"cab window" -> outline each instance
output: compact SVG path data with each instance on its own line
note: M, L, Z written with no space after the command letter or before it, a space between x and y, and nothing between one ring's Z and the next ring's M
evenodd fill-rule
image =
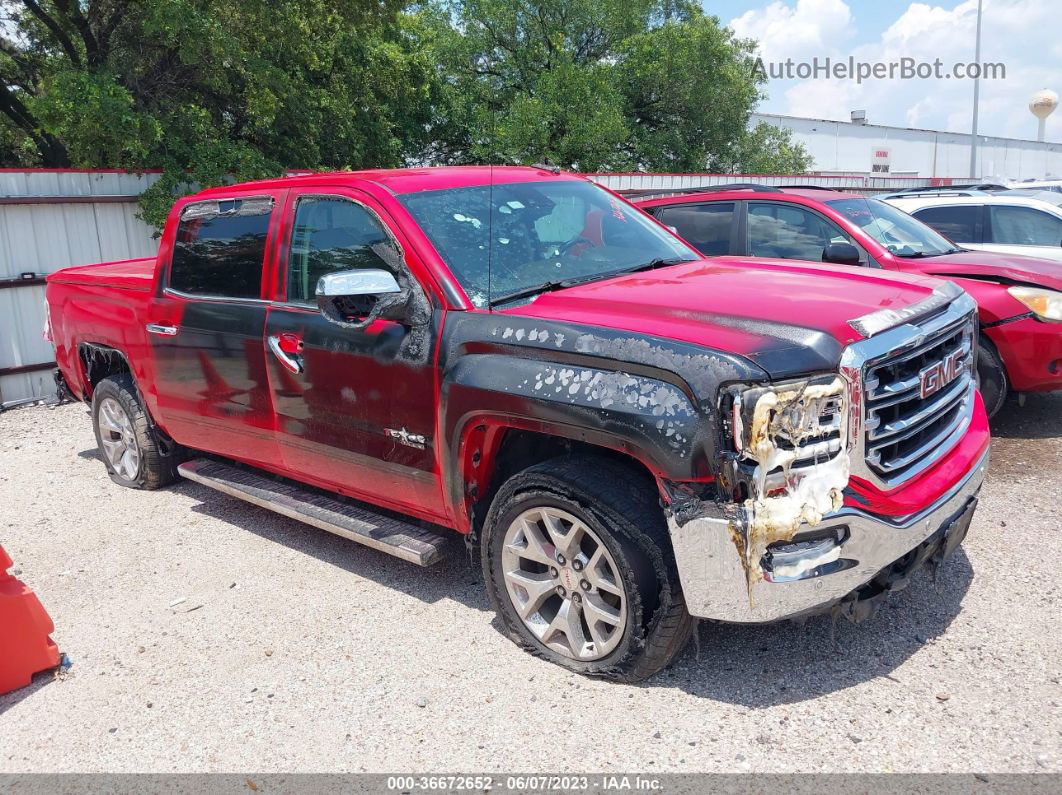
M317 281L324 275L336 271L360 269L392 269L381 256L382 246L395 251L395 245L376 216L363 206L346 198L330 196L308 196L299 198L296 206L288 264L287 301L299 303L314 302Z
M168 279L168 288L187 294L244 299L260 297L265 248L273 202L270 197L245 199L213 200L189 204L182 211L176 235Z

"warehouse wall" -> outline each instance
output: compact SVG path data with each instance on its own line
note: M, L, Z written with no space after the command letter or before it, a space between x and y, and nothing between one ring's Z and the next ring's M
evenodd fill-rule
M923 178L969 178L971 138L969 134L845 122L768 114L752 114L750 125L762 122L792 131L796 140L805 145L814 159L813 169L817 171L871 172L875 151L889 149L890 172L914 175ZM1062 143L978 136L978 179L1016 180L1062 178ZM1030 129L1036 120L1029 115Z

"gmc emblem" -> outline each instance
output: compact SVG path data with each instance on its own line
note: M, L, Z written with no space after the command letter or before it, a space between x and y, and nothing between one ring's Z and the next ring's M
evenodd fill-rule
M925 398L931 396L956 379L962 371L962 363L964 356L964 351L960 349L952 352L941 361L928 366L920 371L920 397Z

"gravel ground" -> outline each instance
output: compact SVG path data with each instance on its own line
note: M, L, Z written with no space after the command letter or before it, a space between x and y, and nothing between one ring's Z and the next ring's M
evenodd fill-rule
M636 687L583 679L521 652L500 634L476 573L462 556L425 570L189 483L155 493L121 489L106 478L83 407L29 408L0 414L0 539L55 621L54 637L74 663L63 677L38 676L30 687L0 698L0 771L420 771L582 772L593 771L1062 771L1062 641L1059 637L1062 467L1062 395L1010 405L997 424L991 475L966 544L933 580L921 573L871 621L855 626L819 618L800 626L738 627L702 623L698 641L672 669Z

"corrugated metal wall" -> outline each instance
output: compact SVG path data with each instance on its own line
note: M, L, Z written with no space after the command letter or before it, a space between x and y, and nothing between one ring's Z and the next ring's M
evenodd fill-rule
M55 358L50 344L43 339L44 275L69 266L155 255L157 248L152 229L137 218L136 197L159 177L153 174L139 175L117 172L49 171L0 170L0 374L0 400L4 404L54 394L50 364Z
M629 190L675 190L735 183L753 183L772 186L803 185L810 184L868 194L902 190L909 187L923 187L929 182L925 177L876 177L861 175L732 175L710 174L617 174L587 174L589 178L602 185L616 191Z

